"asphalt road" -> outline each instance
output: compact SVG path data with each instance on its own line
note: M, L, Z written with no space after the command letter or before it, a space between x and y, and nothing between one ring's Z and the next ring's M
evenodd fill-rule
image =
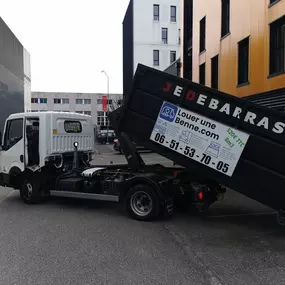
M52 285L130 284L146 284L229 285L281 285L285 284L285 231L276 225L273 211L232 191L227 192L226 200L215 204L210 210L208 218L202 219L177 212L172 220L149 223L140 223L127 218L117 204L66 199L53 199L41 205L26 205L22 203L17 192L2 187L0 194L0 285L39 285L43 284ZM100 163L111 160L115 163L124 159L122 155L110 154L111 148L109 154L97 155L95 161ZM164 159L154 154L143 154L146 160L154 163L158 158L162 164Z

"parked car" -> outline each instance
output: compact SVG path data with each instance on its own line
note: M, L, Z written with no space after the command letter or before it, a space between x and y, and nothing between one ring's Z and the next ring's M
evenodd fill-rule
M120 151L118 152L122 153L122 151L120 147L120 143L118 139L114 139L114 143L113 146L115 151ZM151 151L147 149L143 146L141 145L136 144L138 143L133 142L135 145L138 151L139 150L142 150Z
M107 129L107 126L101 126L97 128L97 133L96 137L98 142L102 144L108 143L107 142L112 143L115 137L115 133L112 127L109 127L109 129Z

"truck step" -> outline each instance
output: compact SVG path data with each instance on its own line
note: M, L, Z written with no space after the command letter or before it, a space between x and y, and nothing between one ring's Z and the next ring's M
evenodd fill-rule
M72 192L55 190L51 190L50 193L51 196L64 197L71 198L75 198L91 200L112 201L110 202L119 202L119 196L102 194L85 193L79 192Z

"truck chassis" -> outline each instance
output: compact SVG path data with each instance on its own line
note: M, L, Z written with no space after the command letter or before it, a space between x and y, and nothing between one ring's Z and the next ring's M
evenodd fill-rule
M213 202L217 200L217 195L225 192L216 184L211 184L210 181L193 184L189 178L189 175L184 168L174 167L165 167L159 164L149 165L141 165L137 170L131 163L120 165L102 165L92 166L79 156L77 148L78 144L74 142L74 148L73 163L71 169L66 166L62 169L55 168L53 164L48 164L39 171L35 172L29 171L24 171L20 190L20 195L24 202L28 204L38 203L51 196L97 200L116 202L122 204L126 212L131 218L142 221L148 221L162 217L169 217L173 215L175 202L183 204L196 212L201 212L207 209ZM134 153L133 156L138 156L138 153Z

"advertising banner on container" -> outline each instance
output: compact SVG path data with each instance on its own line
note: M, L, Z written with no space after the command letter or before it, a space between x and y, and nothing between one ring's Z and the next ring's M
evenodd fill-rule
M107 96L102 96L102 108L103 112L106 112L108 108Z
M246 133L213 120L196 113L186 110L168 102L164 102L161 109L152 133L150 139L155 142L179 153L229 176L233 176L232 175L250 135Z

